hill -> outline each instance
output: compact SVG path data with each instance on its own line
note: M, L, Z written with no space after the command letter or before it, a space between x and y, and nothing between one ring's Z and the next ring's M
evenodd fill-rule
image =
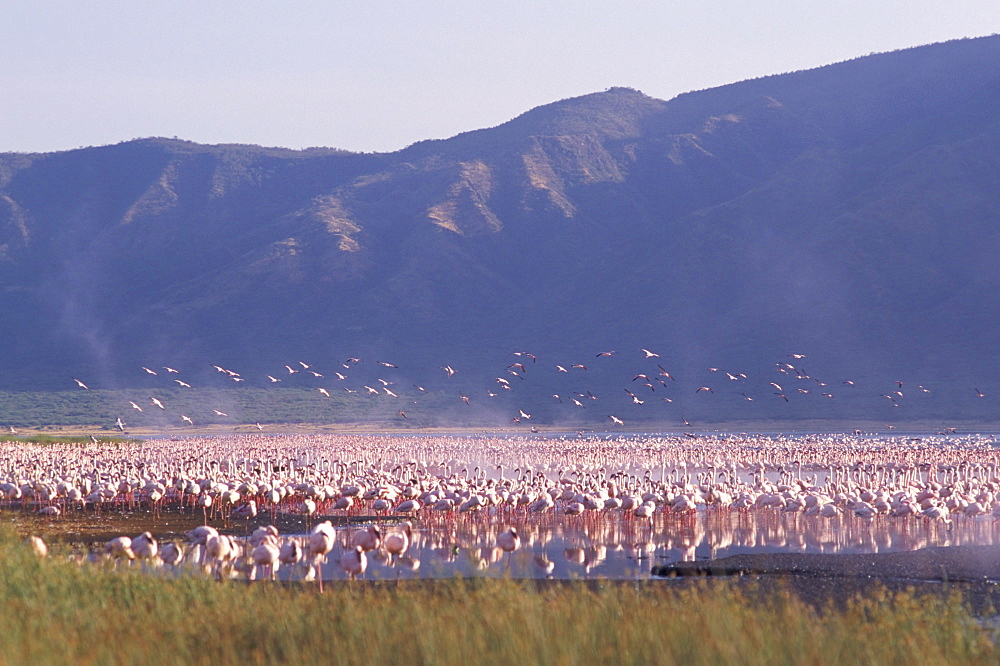
M250 385L311 386L308 374L278 375L298 362L351 376L357 389L380 378L411 391L414 383L482 406L484 418L508 421L516 403L550 421L602 420L620 412L632 419L677 418L991 419L1000 405L1000 359L993 353L995 324L1000 321L1000 226L1000 36L926 46L689 93L665 102L622 87L534 108L505 124L384 154L289 150L151 139L49 154L0 154L0 300L5 342L0 362L0 390L72 389L72 376L104 389L146 388L171 380L139 369L175 366L196 386L232 386L211 364L237 369ZM589 390L606 401L580 410L566 398ZM529 351L539 359L520 374L513 351ZM658 382L658 363L677 379ZM555 366L588 365L562 374ZM503 392L498 375L518 389ZM349 356L365 362L342 369Z

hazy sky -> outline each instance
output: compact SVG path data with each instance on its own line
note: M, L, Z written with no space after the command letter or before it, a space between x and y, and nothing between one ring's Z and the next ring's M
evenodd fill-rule
M1000 33L1000 3L995 0L745 0L630 2L507 0L492 2L434 0L393 2L341 0L169 0L6 2L0 10L0 101L0 152L61 150L151 136L174 136L202 143L245 143L289 147L328 146L360 151L393 151L413 142L496 125L538 105L615 86L629 86L660 98L764 75L814 67L871 53L964 37Z

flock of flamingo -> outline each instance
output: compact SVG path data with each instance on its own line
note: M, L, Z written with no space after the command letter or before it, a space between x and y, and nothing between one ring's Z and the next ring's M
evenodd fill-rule
M792 353L773 363L771 376L750 378L746 372L710 366L696 376L680 381L659 353L643 348L631 354L620 354L614 350L600 351L581 362L548 362L527 351L512 352L511 363L498 370L491 386L472 389L454 378L463 374L452 365L443 365L434 384L438 390L467 405L504 394L517 395L523 381L548 373L573 379L549 385L563 387L546 398L571 411L599 405L600 419L611 428L625 427L629 417L622 415L637 406L672 403L685 393L711 396L718 391L751 403L765 400L790 402L801 399L869 396L871 400L884 400L887 406L898 407L914 397L930 395L932 388L899 379L864 388L851 378L816 378L804 368L806 354ZM399 401L397 416L401 423L409 419L408 410L418 409L420 397L428 393L427 382L418 383L394 362L353 357L337 362L334 372L300 360L276 365L270 373L252 377L218 364L209 364L221 377L235 385L286 386L307 387L330 399L335 391ZM180 425L190 426L239 421L240 415L224 405L206 405L196 414L172 411L168 398L151 390L122 404L123 412L113 425L124 432L128 424L128 414L149 410L166 412ZM624 376L621 393L599 396L588 387L586 377L597 364L617 363L621 356L628 356L629 370ZM138 367L140 377L174 388L190 389L198 383L170 365ZM511 414L511 421L537 430L531 416L538 404L523 404ZM968 391L971 400L987 396L973 386ZM75 386L90 391L91 384L74 376ZM691 425L682 415L677 422ZM253 424L261 431L265 427L259 423Z
M306 579L330 578L330 564L338 565L345 577L363 577L371 560L397 573L414 571L433 553L436 570L465 551L479 569L508 568L522 550L536 572L549 576L557 566L552 548L561 545L561 567L577 564L590 573L614 552L624 553L635 566L649 558L691 559L700 543L716 550L778 531L805 549L810 539L829 544L841 531L856 535L844 548L895 540L896 548L995 539L994 521L1000 517L1000 455L993 437L965 435L885 438L843 434L806 436L721 435L703 436L475 436L276 435L256 434L71 445L3 444L0 450L0 501L8 510L35 511L54 523L84 512L146 514L156 521L166 513L196 517L201 524L182 539L168 537L162 545L152 533L110 540L102 551L113 560L154 562L171 569L186 561L222 577L273 578L279 566ZM295 518L293 532L282 536L273 525Z

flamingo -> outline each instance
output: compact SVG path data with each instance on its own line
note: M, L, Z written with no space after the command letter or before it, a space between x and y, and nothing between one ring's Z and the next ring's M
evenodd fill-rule
M184 552L183 547L176 543L170 542L172 543L165 544L159 552L160 559L166 566L175 567L183 560Z
M367 557L364 550L360 546L356 546L352 549L348 550L343 553L340 559L340 566L349 576L353 580L361 574L362 577L367 567Z
M358 530L353 533L351 540L351 546L359 547L366 551L378 549L382 542L381 534L378 528L373 525L363 530Z
M146 531L131 540L131 547L134 554L139 560L148 559L152 559L156 557L158 550L158 545L157 541L150 532Z
M319 561L326 557L333 548L336 541L336 534L330 521L328 520L320 523L315 526L309 536L306 545L306 553L314 563L319 563ZM321 571L318 580L320 592L323 592L323 577Z
M205 544L205 555L212 561L214 570L217 577L221 578L223 571L223 567L231 561L238 554L238 546L237 542L227 535L221 535L217 534L208 538Z
M293 566L302 560L304 552L298 540L293 538L286 541L280 546L278 557L278 561L289 566Z
M207 511L213 505L213 500L211 496L202 492L197 498L197 505L203 509L204 524L207 524L208 520Z
M390 532L385 538L383 543L386 550L392 557L400 557L408 550L410 542L412 538L412 524L408 521L402 523L402 530Z
M266 571L269 579L273 580L275 577L275 563L279 561L280 551L275 539L272 535L268 535L262 543L254 548L251 552L251 558L255 566L259 567L262 572Z
M252 533L248 540L251 545L255 547L261 545L269 538L277 539L279 535L278 529L274 525L260 526Z
M507 565L510 566L510 558L511 554L519 549L521 545L521 539L514 527L511 527L497 535L496 540L496 545L504 552L508 554Z
M29 547L35 555L42 558L48 555L48 548L44 541L40 537L32 535L28 537L27 542Z
M116 560L123 558L130 560L135 559L135 554L131 548L132 540L126 536L119 536L107 542L105 546L105 553Z
M202 525L194 528L187 533L187 537L196 545L205 545L210 538L219 536L218 530L213 527L206 525Z

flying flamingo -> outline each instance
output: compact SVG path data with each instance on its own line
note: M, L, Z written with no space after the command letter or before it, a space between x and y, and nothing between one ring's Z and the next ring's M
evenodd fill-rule
M660 372L661 375L664 376L673 381L677 381L676 380L663 366L658 364L657 367L659 368Z

